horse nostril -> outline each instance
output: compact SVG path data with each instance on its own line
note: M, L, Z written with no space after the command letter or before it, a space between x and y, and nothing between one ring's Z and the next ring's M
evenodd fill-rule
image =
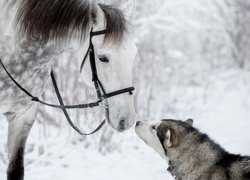
M121 119L119 123L119 128L120 130L124 130L125 128L125 120L123 119Z
M136 124L136 126L140 126L142 124L141 121L137 121Z
M124 126L125 124L125 120L123 119L121 120L120 121L120 126Z

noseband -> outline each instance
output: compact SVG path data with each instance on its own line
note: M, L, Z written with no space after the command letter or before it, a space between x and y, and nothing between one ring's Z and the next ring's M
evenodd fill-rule
M48 103L39 99L37 96L34 96L28 91L19 84L13 77L6 68L0 58L0 62L1 64L7 74L17 87L22 91L28 96L31 97L31 101L39 102L39 103L50 107L62 109L63 112L67 120L70 125L75 131L81 135L89 135L93 134L102 128L106 121L104 119L100 124L95 130L90 133L84 133L76 126L75 126L67 112L67 109L75 109L92 108L100 105L101 102L104 102L105 108L109 112L109 108L107 99L111 97L126 93L128 93L132 95L135 88L133 87L129 87L115 91L107 93L106 92L104 87L101 81L98 76L96 65L95 54L94 47L92 41L92 37L99 35L105 34L107 30L97 31L92 31L91 29L89 41L89 46L87 51L83 59L80 67L80 71L82 71L82 69L86 60L88 55L89 55L90 67L91 67L92 75L92 81L93 81L97 97L97 100L93 102L84 104L70 105L64 105L64 103L57 85L53 71L51 71L51 78L58 100L60 105Z

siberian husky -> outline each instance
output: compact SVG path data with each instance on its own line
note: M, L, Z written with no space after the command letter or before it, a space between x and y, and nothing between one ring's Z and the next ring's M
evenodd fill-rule
M135 130L138 136L148 145L160 154L161 157L168 162L168 170L176 180L245 180L250 179L250 156L242 156L229 153L222 148L205 134L193 127L193 120L189 119L185 121L180 121L168 119L167 120L163 120L155 124L149 124L139 121L136 124Z

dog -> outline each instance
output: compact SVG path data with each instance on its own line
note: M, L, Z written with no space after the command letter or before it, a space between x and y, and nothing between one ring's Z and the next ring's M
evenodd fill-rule
M143 141L157 152L158 152L161 157L166 160L169 166L168 170L176 180L245 180L250 179L250 157L232 154L227 152L219 145L212 140L205 134L202 133L197 129L193 127L193 120L189 119L185 121L166 119L154 124L148 124L141 121L137 121L135 129L136 133Z

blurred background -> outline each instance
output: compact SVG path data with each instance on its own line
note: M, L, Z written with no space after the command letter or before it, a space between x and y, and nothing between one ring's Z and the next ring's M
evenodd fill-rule
M133 31L138 49L138 53L134 65L134 84L137 90L135 107L140 119L148 122L157 121L163 118L168 118L184 120L190 118L194 118L194 126L206 133L230 152L250 155L250 25L250 1L242 0L194 0L190 1L182 0L158 0L154 1L144 0L130 1L107 0L99 2L112 3L122 9L129 21L129 27ZM38 117L30 134L27 144L25 161L27 170L26 174L27 180L48 180L56 178L60 179L115 180L161 180L172 179L166 170L168 165L152 150L136 137L133 129L121 134L114 131L110 128L106 127L93 136L82 137L75 133L68 125L61 111L40 106ZM73 53L65 52L54 64L54 71L58 74L57 79L66 103L70 104L82 101L90 101L95 95L93 90L84 85ZM102 119L99 109L92 109L69 112L77 125L84 131L88 131L94 128ZM7 151L6 147L7 135L7 123L4 119L0 122L0 179L4 179L7 162ZM57 102L50 80L42 97L52 102Z

